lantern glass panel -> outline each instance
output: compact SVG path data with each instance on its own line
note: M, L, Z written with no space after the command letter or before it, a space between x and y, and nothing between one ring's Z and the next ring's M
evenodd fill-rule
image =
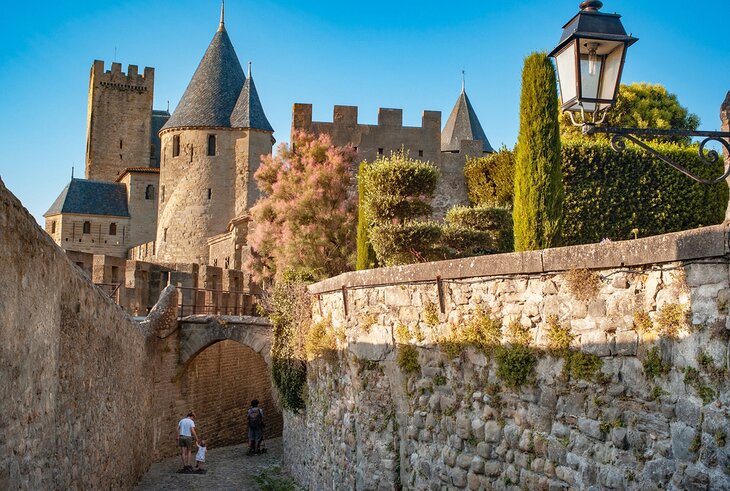
M562 51L555 56L556 60L562 105L564 105L577 97L576 62L576 42L571 42Z
M605 57L605 67L599 97L600 99L609 100L615 102L621 71L624 49L624 44L620 43Z

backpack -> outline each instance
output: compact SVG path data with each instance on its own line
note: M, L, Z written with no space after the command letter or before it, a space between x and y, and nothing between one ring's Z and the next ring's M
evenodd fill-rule
M253 407L249 409L247 414L248 418L248 423L249 427L254 428L261 428L263 425L263 418L261 410L258 408L253 408Z

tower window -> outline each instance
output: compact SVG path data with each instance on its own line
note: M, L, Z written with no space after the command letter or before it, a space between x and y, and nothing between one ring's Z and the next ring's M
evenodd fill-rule
M378 155L383 155L383 148L378 148Z
M212 198L212 189L210 188L208 188L207 192L207 196L209 200Z
M179 156L180 152L180 136L178 135L174 135L173 137L173 141L172 156L175 157Z
M208 148L207 155L210 156L215 156L216 154L216 136L214 135L208 135Z
M167 240L167 234L168 228L164 228L163 231L163 242L166 242Z
M82 233L85 234L90 234L91 232L91 225L89 221L84 221L83 224Z
M423 157L423 150L418 150L418 155L419 157Z
M165 187L163 184L161 187L161 195L160 197L162 202L166 201L165 200Z
M56 230L56 221L54 220L50 222L51 228L51 234L55 234Z
M145 199L150 200L154 199L154 186L150 184L151 185L147 185L145 192Z
M119 141L119 149L121 150L123 147L123 141L121 138Z
M117 233L117 228L116 223L110 223L109 228L109 235L111 236L115 236Z

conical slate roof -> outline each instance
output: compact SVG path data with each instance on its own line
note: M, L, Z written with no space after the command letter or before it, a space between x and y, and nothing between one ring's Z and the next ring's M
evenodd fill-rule
M441 151L460 151L460 140L479 140L483 143L483 152L494 152L485 134L467 95L462 87L462 91L447 121L442 133L441 140Z
M231 115L230 120L231 126L237 128L250 128L274 132L265 114L254 83L249 63L249 73L242 90Z
M183 127L230 127L230 117L245 81L245 76L231 41L222 21L220 26L205 53L180 102L163 129Z

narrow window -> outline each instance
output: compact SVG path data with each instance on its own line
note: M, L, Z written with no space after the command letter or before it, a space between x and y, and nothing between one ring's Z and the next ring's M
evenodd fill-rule
M116 223L110 223L109 228L109 235L111 236L115 236L117 233L117 228Z
M208 135L208 150L207 155L210 156L215 156L216 154L216 136L214 135Z
M83 234L90 234L91 232L91 225L89 221L85 221L84 223L83 221L83 231L82 229Z
M212 197L212 189L208 188L207 193L208 199L209 201Z
M423 157L423 150L418 150L418 155L419 157Z
M164 202L165 200L165 187L163 184L161 187L161 201Z
M51 234L55 234L56 232L56 221L54 220L55 221L51 221Z
M146 188L145 195L145 199L150 200L154 199L154 186L150 184Z
M378 155L383 155L383 148L378 148Z
M164 228L163 231L163 242L166 242L167 240L167 234L168 228Z
M173 155L171 156L175 157L179 156L180 152L180 136L178 135L174 135L173 138L173 150L172 148Z
M123 147L123 141L121 138L119 141L119 149L121 150Z

